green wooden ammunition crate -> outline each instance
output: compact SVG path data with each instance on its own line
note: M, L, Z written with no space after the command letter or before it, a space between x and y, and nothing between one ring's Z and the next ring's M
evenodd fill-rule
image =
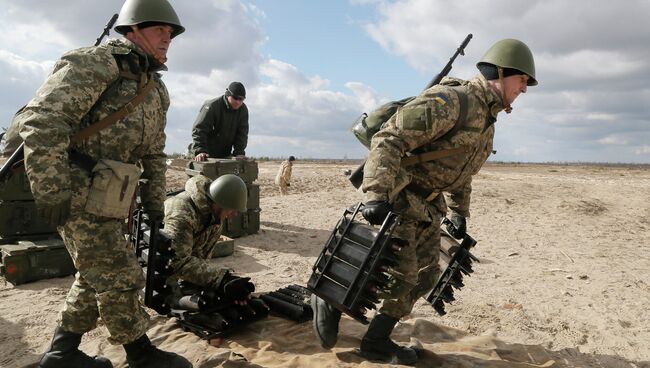
M35 202L33 201L0 201L0 237L10 237L51 233L55 233L55 230L50 228L41 217L37 215Z
M223 232L224 235L233 238L237 238L246 235L254 234L258 232L260 227L260 208L255 209L250 209L245 213L240 213L236 216L226 220Z
M253 209L248 211L248 221L247 234L250 234L249 235L258 233L260 229L260 214L261 210L259 209Z
M76 271L72 261L61 239L55 238L50 239L38 240L31 241L23 240L13 244L0 245L0 252L1 258L0 273L9 282L15 285L18 285L43 279L58 277L62 277L74 274Z
M258 178L259 170L257 162L253 160L219 159L210 158L206 161L200 161L202 162L192 161L188 162L186 169L186 173L191 177L199 174L203 174L213 180L222 175L227 174L233 174L239 176L245 183L252 183Z
M247 184L248 195L247 200L247 209L259 209L260 207L260 185L258 184Z
M0 183L0 200L5 201L5 200L12 201L22 201L33 200L33 196L30 189L29 182L24 171L22 171L11 175L6 181Z
M239 172L239 176L247 183L252 183L258 179L259 173L259 169L257 161L251 159L247 160L240 160L238 161L240 165Z

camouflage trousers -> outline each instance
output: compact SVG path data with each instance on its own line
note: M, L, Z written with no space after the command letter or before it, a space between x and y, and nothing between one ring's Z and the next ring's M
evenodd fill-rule
M139 300L138 293L145 285L144 275L133 251L123 235L123 220L100 218L84 212L74 212L69 221L58 229L61 236L78 272L66 299L61 315L61 327L65 330L82 334L95 328L99 316L109 331L109 342L113 344L124 344L134 341L145 333L148 327L149 317Z
M438 263L440 244L440 226L441 214L432 211L432 222L423 222L403 217L401 224L395 230L393 235L408 242L408 245L403 247L399 254L399 264L391 273L395 281L388 291L379 312L399 319L409 314L417 300L432 289L441 273Z
M278 184L277 184L281 195L286 195L288 192L288 187L287 183L283 180L280 180Z

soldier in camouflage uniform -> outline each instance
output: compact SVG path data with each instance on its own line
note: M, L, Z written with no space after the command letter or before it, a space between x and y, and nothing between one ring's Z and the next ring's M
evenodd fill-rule
M367 199L362 214L371 224L381 224L389 211L394 210L402 215L401 223L393 234L409 243L400 251L400 263L392 272L392 283L383 298L383 304L371 322L361 344L360 353L369 359L405 364L416 364L417 356L413 349L397 345L389 337L398 320L410 313L415 302L432 289L441 272L438 266L441 221L449 206L450 218L458 230L453 236L461 238L465 235L466 219L470 214L469 209L472 178L480 169L491 153L497 114L503 110L510 113L512 104L520 93L525 93L528 86L536 85L534 62L532 54L527 46L519 40L507 39L495 43L477 65L480 74L472 80L466 81L454 78L445 78L439 85L431 87L396 112L379 132L373 136L369 156L366 163L362 188ZM315 329L324 347L331 348L336 342L340 313L319 298L315 302ZM414 154L451 149L464 146L461 153L407 167L401 166L401 158L410 153ZM450 193L447 203L441 192Z
M89 203L101 199L101 191L113 174L125 180L120 200L130 203L138 175L120 176L125 172L141 173L148 184L142 191L143 204L150 218L161 220L165 195L165 156L164 152L166 115L169 105L169 95L158 71L165 70L166 54L173 38L184 31L176 13L167 0L127 0L122 8L114 29L125 37L99 46L82 48L68 52L57 62L52 73L38 90L36 95L16 117L21 137L24 141L25 166L39 214L59 232L72 258L78 273L65 302L60 321L50 347L41 360L39 367L112 367L111 361L102 357L90 357L77 348L83 334L95 328L100 316L109 333L109 343L124 345L129 367L192 367L191 363L179 355L162 351L153 346L147 336L149 317L137 295L144 286L143 272L123 235L124 221L129 211L119 213L99 212L101 205L89 212ZM71 136L125 106L151 80L153 89L147 91L141 103L129 109L124 117L70 148Z
M290 185L291 178L292 174L292 167L295 160L295 156L291 156L287 159L282 162L275 179L275 184L278 185L281 195L287 195L287 189Z
M221 268L207 261L216 253L223 253L222 242L218 242L222 232L222 224L228 218L247 210L247 188L242 179L233 174L226 174L213 181L202 175L194 176L185 183L185 191L165 201L164 233L171 239L174 257L171 265L174 271L174 276L169 278L167 283L172 287L172 297L170 303L173 307L177 307L174 303L182 296L178 284L178 279L201 287L219 290L230 299L238 303L246 302L254 287L249 278L240 278L233 275L229 270Z

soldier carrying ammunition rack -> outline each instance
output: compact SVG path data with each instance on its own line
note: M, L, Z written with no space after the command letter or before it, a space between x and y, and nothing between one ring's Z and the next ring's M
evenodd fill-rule
M389 290L382 296L383 304L371 322L361 342L360 353L367 359L414 365L418 358L414 349L397 345L389 337L399 319L409 314L417 300L431 290L441 273L438 264L441 218L450 210L450 220L454 226L453 236L460 239L466 235L466 218L470 216L469 207L473 176L478 172L491 153L497 114L501 111L511 112L511 103L530 86L537 85L533 56L530 50L523 42L513 39L505 39L495 43L477 64L480 75L468 81L448 77L399 108L371 139L369 156L365 165L362 187L365 197L362 215L371 224L385 224L386 216L395 211L401 215L401 222L391 235L405 242L399 253L399 264L393 269ZM322 299L314 296L312 303L314 311L314 327L323 347L330 349L336 344L341 312ZM442 192L450 193L447 203Z

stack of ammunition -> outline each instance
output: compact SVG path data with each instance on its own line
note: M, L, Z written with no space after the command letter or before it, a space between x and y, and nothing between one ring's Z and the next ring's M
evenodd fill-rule
M436 285L432 290L425 298L441 316L446 314L444 305L455 301L454 293L454 289L459 290L464 286L463 275L468 276L474 272L472 267L473 261L480 261L469 251L478 243L471 236L465 235L460 244L451 236L446 231L441 231L441 247L439 264L440 268L444 270ZM443 224L451 225L448 219L444 219Z
M269 307L259 298L251 298L246 305L238 305L214 290L200 290L193 294L184 296L176 302L175 308L171 309L169 315L178 318L178 322L184 330L193 332L202 338L209 340L216 337L222 337L249 323L265 318L269 312Z
M312 319L313 312L309 303L309 299L312 293L306 288L299 285L293 284L286 287L265 294L261 294L260 297L269 307L271 311L291 320L301 323Z
M163 231L157 229L157 223L152 230L143 217L143 210L137 209L133 212L132 224L131 241L134 246L136 253L141 265L146 268L145 305L153 309L158 313L162 315L168 314L171 309L167 300L170 293L170 288L166 285L167 278L173 274L172 261L174 254L171 244L171 240ZM155 234L154 239L150 234Z

